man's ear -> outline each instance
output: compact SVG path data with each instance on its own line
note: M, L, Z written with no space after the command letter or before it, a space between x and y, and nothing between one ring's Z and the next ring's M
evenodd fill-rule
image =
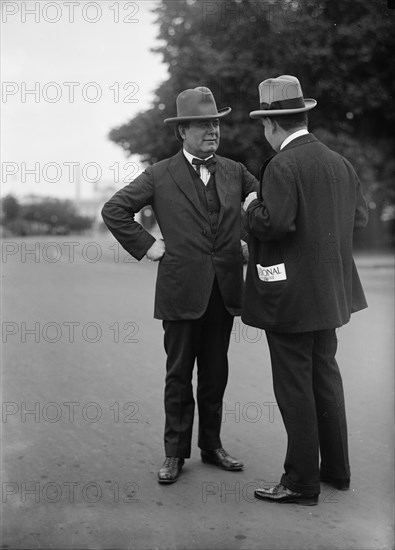
M279 129L279 125L278 125L277 121L273 120L272 118L268 117L269 121L269 122L271 126L272 133L274 133Z

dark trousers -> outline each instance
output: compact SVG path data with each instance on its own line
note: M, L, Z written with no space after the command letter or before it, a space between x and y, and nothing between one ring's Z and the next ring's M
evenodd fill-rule
M228 377L228 365L227 354L233 321L233 317L225 308L216 279L206 311L201 318L195 320L163 321L164 333L164 345L167 355L165 393L165 412L166 418L164 439L166 456L174 456L189 459L191 451L191 442L195 405L192 384L192 377L195 359L197 363L197 399L199 418L198 446L203 450L210 450L222 447L220 437L223 397Z
M322 330L313 332L286 334L266 331L271 356L274 391L287 433L288 442L283 474L281 483L292 490L306 494L320 493L319 479L320 474L331 478L348 479L350 475L348 454L347 427L342 380L335 356L337 348L337 340L335 330ZM321 465L318 461L321 454Z

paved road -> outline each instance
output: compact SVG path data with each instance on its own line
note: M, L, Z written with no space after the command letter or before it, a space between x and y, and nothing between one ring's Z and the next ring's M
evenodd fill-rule
M388 257L362 257L359 261L370 309L355 315L351 323L339 331L339 361L343 373L349 421L349 436L352 470L352 490L340 494L323 485L319 506L311 508L294 505L274 505L253 500L253 489L265 482L277 481L281 473L286 443L285 432L273 396L268 350L263 333L235 321L230 350L231 374L225 400L223 435L224 447L245 461L245 472L232 474L201 463L196 446L177 484L163 487L156 482L156 472L162 461L164 355L161 323L152 318L156 265L146 262L124 263L126 255L108 239L60 239L50 244L34 239L3 242L3 356L2 489L3 493L2 548L105 549L320 549L365 550L393 548L393 364L394 274Z

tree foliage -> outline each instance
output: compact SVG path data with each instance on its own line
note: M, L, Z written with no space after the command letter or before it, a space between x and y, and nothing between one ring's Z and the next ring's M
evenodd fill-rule
M264 78L291 73L300 79L305 96L317 99L318 107L310 113L310 129L328 145L348 157L358 170L369 197L380 202L395 201L395 196L391 194L394 166L393 155L394 141L392 128L395 116L392 106L395 86L394 64L390 63L395 45L394 21L395 10L389 10L385 0L354 0L348 3L329 0L162 0L156 10L160 44L154 51L161 55L169 71L169 78L158 87L152 107L120 127L112 130L109 137L131 154L140 154L143 161L151 163L174 154L180 145L163 124L163 119L176 115L175 99L179 91L204 84L213 91L218 107L232 106L232 113L221 122L221 143L219 153L242 162L255 174L264 158L272 152L264 138L262 126L248 117L249 111L259 108L258 85Z
M4 222L8 222L18 217L20 209L20 205L17 199L13 195L9 194L2 201L2 209L4 217Z
M76 208L71 200L64 200L48 198L37 203L27 204L22 207L22 216L27 221L42 224L48 227L48 233L54 233L61 232L66 234L73 231L75 232L82 231L91 227L93 220L89 217L78 215Z
M68 234L72 232L79 232L91 228L94 220L88 217L79 215L72 201L49 198L44 198L38 202L36 201L25 204L20 204L16 198L9 194L2 202L3 218L2 223L12 234L19 235L46 234Z

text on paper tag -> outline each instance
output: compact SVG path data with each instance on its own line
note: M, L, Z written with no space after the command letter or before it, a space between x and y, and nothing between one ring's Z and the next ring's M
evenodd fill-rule
M256 264L259 279L265 282L274 282L288 279L287 278L284 262L280 264L272 265L273 266L264 267L259 264Z

